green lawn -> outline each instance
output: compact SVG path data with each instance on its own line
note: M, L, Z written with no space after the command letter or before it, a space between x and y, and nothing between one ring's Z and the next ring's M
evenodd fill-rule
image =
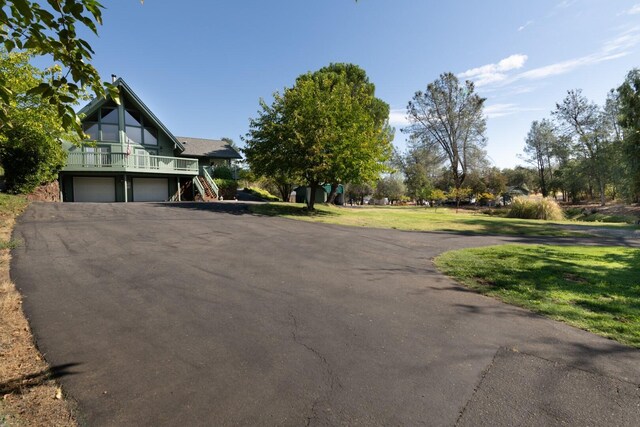
M594 226L634 230L638 228L623 224L583 223L570 221L552 222L537 220L527 220L486 215L462 210L457 214L454 209L413 207L360 207L356 208L316 205L316 212L311 213L305 210L303 204L277 203L270 203L261 205L253 205L250 209L255 213L272 216L278 216L309 221L344 225L419 231L441 231L476 234L536 235L541 236L576 236L589 234L589 229ZM563 225L578 227L585 232L563 229Z
M478 292L495 297L505 302L523 307L569 324L635 347L640 347L640 249L613 247L568 247L537 245L503 245L483 248L467 249L447 252L435 259L436 264L442 271Z

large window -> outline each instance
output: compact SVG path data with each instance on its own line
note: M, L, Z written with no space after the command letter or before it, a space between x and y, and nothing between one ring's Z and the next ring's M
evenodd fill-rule
M85 133L89 135L90 140L100 141L119 142L119 115L117 106L114 104L107 104L94 114L86 118L83 122L83 129ZM158 134L156 129L136 110L127 108L125 111L125 119L124 128L127 141L137 144L151 146L158 146Z
M142 115L136 110L127 109L125 112L125 133L130 141L138 144L156 146L158 145L157 132L154 128L150 126Z
M118 112L116 107L103 107L99 111L88 117L84 120L83 127L84 132L89 135L89 140L119 142L118 131Z

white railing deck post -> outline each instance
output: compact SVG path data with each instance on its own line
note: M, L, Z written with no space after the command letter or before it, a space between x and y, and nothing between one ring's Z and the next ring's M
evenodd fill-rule
M186 172L194 175L198 173L198 160L190 158L180 158L164 156L118 153L120 152L109 153L97 152L70 152L68 154L66 167L62 170L73 171L84 171L97 170L104 171L108 169L114 171L124 171L163 173Z

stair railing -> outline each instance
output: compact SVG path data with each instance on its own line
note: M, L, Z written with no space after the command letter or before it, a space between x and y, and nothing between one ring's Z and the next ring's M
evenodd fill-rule
M207 170L207 168L203 168L203 175L206 181L214 192L216 198L219 198L219 188Z
M206 193L204 188L201 182L200 181L198 176L196 176L193 178L193 182L198 192L201 196L203 200L206 200Z

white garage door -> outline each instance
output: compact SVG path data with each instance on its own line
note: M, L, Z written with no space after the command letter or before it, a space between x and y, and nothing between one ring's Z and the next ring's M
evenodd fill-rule
M116 202L115 182L115 178L111 177L73 177L73 184L74 202Z
M160 201L166 201L168 198L168 178L133 178L133 201L139 202Z

